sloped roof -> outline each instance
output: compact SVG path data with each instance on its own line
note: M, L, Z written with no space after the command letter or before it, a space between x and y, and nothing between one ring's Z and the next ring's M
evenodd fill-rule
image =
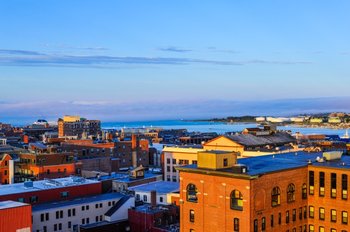
M285 132L278 132L276 133L271 135L257 136L250 134L243 134L225 135L225 137L235 142L245 146L260 146L278 144L284 144L294 142L297 140L289 134Z

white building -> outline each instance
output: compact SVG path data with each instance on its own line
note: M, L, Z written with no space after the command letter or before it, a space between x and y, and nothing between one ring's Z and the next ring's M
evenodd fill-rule
M205 150L200 148L184 147L164 147L162 151L164 158L164 179L167 181L179 182L179 175L178 171L176 171L175 167L180 166L192 164L196 164L197 162L198 152L205 151Z
M75 231L79 231L80 225L85 225L103 221L113 222L112 221L126 220L128 217L128 209L135 206L135 198L118 193L107 193L109 194L104 194L76 199L67 201L47 203L32 206L32 214L33 222L32 231L37 232L66 231L64 232Z
M151 203L151 193L152 191L156 191L156 204L159 205L165 205L172 204L171 199L172 196L177 195L179 196L179 183L177 182L161 181L156 181L158 182L154 182L133 187L129 187L129 190L134 192L135 193L135 197L137 201L142 201L145 203Z

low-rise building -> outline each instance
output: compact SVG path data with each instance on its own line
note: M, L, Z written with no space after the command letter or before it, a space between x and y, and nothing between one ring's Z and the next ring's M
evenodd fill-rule
M33 206L32 212L33 224L33 231L80 231L79 227L82 225L87 225L105 221L110 222L124 220L128 219L128 209L134 206L135 201L134 198L118 193L109 193L74 199L73 200L56 202L41 204Z
M0 232L31 232L32 230L31 206L31 205L19 202L6 200L8 201L0 201Z
M141 201L145 203L151 203L152 201L152 192L155 192L156 204L161 205L166 205L173 204L172 199L173 199L175 195L179 195L179 183L177 182L159 181L155 181L157 182L153 182L136 186L134 187L129 187L129 190L134 192L135 194L136 201Z

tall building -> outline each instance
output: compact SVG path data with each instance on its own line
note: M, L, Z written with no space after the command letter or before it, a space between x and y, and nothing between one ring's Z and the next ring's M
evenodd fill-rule
M306 153L302 152L238 159L228 152L211 151L198 153L198 164L179 167L180 175L180 223L181 231L250 231L254 232L267 231L312 232L319 231L342 232L349 231L348 220L348 215L350 207L350 200L348 195L349 183L348 178L350 174L350 156L337 157L338 153Z
M79 116L64 116L63 119L58 119L58 136L61 137L69 137L86 138L90 136L95 137L100 133L101 129L101 122L98 120L88 120Z

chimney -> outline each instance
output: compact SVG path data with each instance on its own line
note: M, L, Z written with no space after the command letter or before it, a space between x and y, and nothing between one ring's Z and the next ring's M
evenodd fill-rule
M151 207L156 207L157 203L156 192L157 191L153 190L150 192L151 196Z

